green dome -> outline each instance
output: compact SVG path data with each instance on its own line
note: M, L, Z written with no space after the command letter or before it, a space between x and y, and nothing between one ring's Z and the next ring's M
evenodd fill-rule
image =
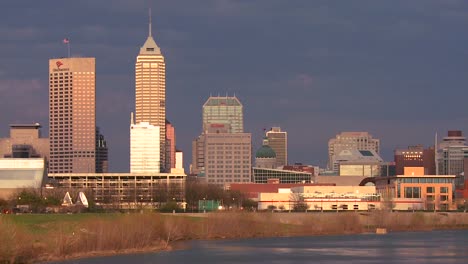
M268 145L264 145L259 149L257 151L255 157L258 158L276 158L276 154L274 150L269 146Z

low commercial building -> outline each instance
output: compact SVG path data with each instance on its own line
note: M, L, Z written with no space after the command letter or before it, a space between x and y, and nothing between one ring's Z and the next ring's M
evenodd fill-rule
M83 190L91 190L94 201L99 204L150 204L161 203L173 200L179 202L184 201L186 176L184 173L79 173L75 174L71 173L66 173L62 174L49 174L48 176L56 188Z
M10 138L0 138L0 158L44 158L49 159L49 138L42 137L40 130L41 126L38 122L33 124L10 124Z
M246 197L255 201L258 201L260 193L278 193L280 189L284 190L285 189L289 190L292 188L300 186L336 186L333 184L328 184L326 183L322 184L308 183L304 184L300 183L301 184L295 183L280 183L279 180L272 179L265 183L250 183L230 184L230 190L234 191L238 191L244 194Z
M310 210L322 211L327 210L371 210L380 208L380 197L376 192L375 186L298 186L293 187L288 190L282 189L275 193L259 193L258 209L263 210L275 208L281 210L293 210L300 202Z
M29 189L40 189L45 184L46 178L46 165L45 158L2 158L0 161L0 198L7 199L17 191L24 188Z
M402 210L453 210L457 207L453 204L455 175L399 175L394 177L377 177L372 179L375 183L377 191L381 196L383 201L389 209Z

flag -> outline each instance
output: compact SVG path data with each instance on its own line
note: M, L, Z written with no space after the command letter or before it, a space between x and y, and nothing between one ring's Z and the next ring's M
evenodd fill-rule
M63 41L64 44L69 44L69 39L68 38L64 38Z

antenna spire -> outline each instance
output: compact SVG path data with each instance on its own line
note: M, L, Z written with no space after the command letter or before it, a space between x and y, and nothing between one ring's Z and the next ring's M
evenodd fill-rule
M153 36L152 35L152 17L151 6L149 9L149 37Z

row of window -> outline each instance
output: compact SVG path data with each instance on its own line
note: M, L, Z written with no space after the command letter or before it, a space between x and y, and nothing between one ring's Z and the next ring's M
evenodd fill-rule
M416 177L414 178L401 178L396 180L400 183L453 183L453 179L445 178L420 178Z

